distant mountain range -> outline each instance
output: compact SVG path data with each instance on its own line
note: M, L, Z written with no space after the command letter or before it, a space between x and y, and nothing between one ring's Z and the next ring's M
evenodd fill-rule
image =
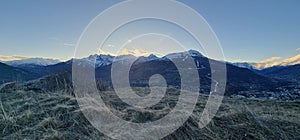
M193 57L198 71L201 84L199 85L202 93L209 93L211 86L211 75L210 62L217 63L221 63L221 62L209 59L198 52L193 50L190 50L185 52L169 54L161 58L154 55L138 57L138 58L132 55L125 55L116 57L108 55L92 55L86 58L78 59L81 62L77 64L83 67L95 66L95 78L108 84L108 86L112 87L111 82L111 68L113 61L122 64L126 64L131 59L137 59L131 68L130 73L130 82L131 86L148 86L148 79L154 74L159 74L163 75L167 82L168 86L178 88L180 88L181 82L178 70L174 64L170 59L184 60L188 54ZM296 85L297 79L299 82L299 65L285 67L271 68L263 70L257 70L246 64L236 64L226 63L227 69L227 78L226 95L233 95L237 94L250 97L263 96L266 95L257 95L263 92L271 92L279 95L287 86ZM55 85L55 82L64 83L67 81L71 82L72 59L68 61L50 65L24 64L16 65L15 67L2 64L0 68L1 73L7 73L0 77L3 82L32 80L42 78L39 80L35 80L35 84L31 83L29 87L33 85L41 85L38 87L54 87L48 85ZM267 96L274 96L273 93ZM64 79L60 79L59 77L64 77Z
M296 64L298 65L284 66L277 66L261 70L260 73L267 76L279 79L282 79L296 82L300 82L300 64Z
M273 78L285 80L289 81L298 82L300 81L300 64L283 66L275 66L263 69L256 69L255 67L255 63L251 63L243 62L241 63L231 63L231 64L241 68L246 68L258 74Z
M14 66L19 67L17 66L28 65L35 65L44 66L56 64L61 62L58 60L53 59L37 58L27 58L29 59L17 60L2 62L8 65Z
M255 68L255 64L257 63L253 63L241 62L237 62L235 63L231 63L231 64L241 68L246 68L252 70L259 70Z

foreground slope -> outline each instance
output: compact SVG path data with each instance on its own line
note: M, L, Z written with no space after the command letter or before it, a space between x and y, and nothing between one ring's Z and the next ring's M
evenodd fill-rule
M271 139L300 139L300 101L284 102L279 101L239 99L228 98L224 99L219 111L207 127L201 129L197 127L198 120L206 101L207 96L201 95L193 114L185 124L172 134L164 138L169 140L178 139ZM0 137L4 139L110 139L99 132L85 119L78 106L75 98L71 95L64 91L58 91L54 93L38 93L31 91L26 92L20 90L10 93L4 93L0 94L0 131L1 129ZM162 102L149 109L146 109L141 112L135 111L130 107L119 100L112 91L101 92L101 96L114 114L128 121L139 122L147 122L159 119L169 112L176 103L177 96L180 94L176 89L168 89L166 97ZM136 88L141 93L146 93L148 89L142 88Z

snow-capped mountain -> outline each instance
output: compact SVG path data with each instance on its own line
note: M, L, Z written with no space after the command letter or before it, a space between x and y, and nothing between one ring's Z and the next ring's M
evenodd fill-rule
M204 57L201 53L195 50L188 50L187 53L188 53L193 57Z
M127 63L129 63L130 60L135 60L136 58L135 56L131 55L123 55L119 56L115 57L117 56L106 55L100 54L101 55L96 54L94 55L92 55L86 58L80 59L84 62L81 63L86 63L90 65L95 65L96 69L98 67L110 65L114 62Z
M160 58L156 56L157 55L152 54L147 57L143 56L138 58L139 59L135 62L138 63L142 63L150 61L157 60Z
M28 65L34 65L45 66L52 65L56 64L60 62L59 60L53 59L37 58L28 58L30 59L18 60L8 61L4 62L5 64L13 66Z
M28 72L28 76L24 71L24 75L18 76L19 71L14 73L14 69L8 69L6 73L12 73L12 76L4 77L9 74L0 75L0 81L6 82L10 82L18 80L23 76L25 81L31 80L47 76L53 76L63 74L72 74L72 65L75 64L84 68L92 66L96 66L95 71L95 78L100 79L109 83L111 82L111 65L114 61L118 64L125 64L128 62L133 62L130 60L136 60L132 66L130 72L130 79L133 86L147 86L149 77L154 74L161 74L166 80L171 87L180 87L181 82L177 67L171 62L172 58L185 60L188 54L193 57L197 68L201 84L200 91L209 93L212 84L211 75L215 71L210 68L210 61L217 63L223 63L218 61L210 59L201 55L200 53L191 50L184 52L171 54L161 58L154 55L151 55L142 57L138 57L131 55L116 56L102 55L94 55L81 59L73 59L66 62L62 62L54 65L28 67L28 65L16 68ZM253 70L249 70L245 68L240 68L227 62L226 66L227 72L227 94L229 95L237 93L247 97L251 97L245 92L252 91L269 91L269 89L275 89L278 87L292 84L291 83L278 79L273 78L273 74L267 77ZM282 77L288 77L285 75L291 73L290 71L286 71L285 73L274 73ZM298 67L296 67L291 77L294 78L298 71ZM240 64L239 66L242 67L250 66ZM261 95L250 95L253 96L258 97ZM57 77L63 77L62 75ZM6 69L2 68L1 70ZM286 69L290 70L290 68Z
M167 55L163 57L163 58L167 59L166 58L170 59L183 58L184 58L188 55L192 56L193 57L203 57L203 55L197 51L195 50L188 50L188 51L177 53L172 53Z
M110 55L105 55L99 54L101 55L94 54L96 55L92 55L86 58L84 58L82 59L88 62L92 65L95 65L95 67L99 67L108 65L112 64L113 61L115 57Z
M255 69L256 71L256 66L255 68L256 63L252 63L242 62L238 62L234 63L230 63L238 67L242 68L246 68L252 70L254 70Z
M174 53L164 56L166 57L160 58L153 54L151 54L148 56L135 56L130 54L126 55L115 56L100 54L99 56L98 54L92 55L86 58L83 58L84 61L88 62L88 64L95 65L96 69L97 67L106 66L112 64L113 62L115 63L119 63L126 64L131 62L131 61L136 59L135 64L143 63L155 60L163 60L179 58L184 58L188 55L190 55L193 57L203 57L203 55L197 51L195 50L189 50L187 51L178 53Z

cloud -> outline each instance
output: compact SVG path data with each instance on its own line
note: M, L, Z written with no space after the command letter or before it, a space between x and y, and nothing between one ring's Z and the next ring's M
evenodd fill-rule
M133 55L138 57L141 56L149 56L150 54L150 53L144 50L140 49L129 49L125 48L121 50L120 53L121 54L116 54L102 50L103 49L99 49L99 53L105 55L117 56L118 55Z
M300 53L300 48L297 48L296 51Z
M300 64L300 54L297 55L293 57L289 58L288 58L277 64L279 65L286 66L287 65L291 65Z
M63 45L65 47L73 47L77 45L73 43L66 43L69 41L64 41L57 37L49 37L48 39L56 43L58 43L58 45Z
M106 45L109 47L116 47L114 45L110 44Z
M116 55L116 54L102 50L103 49L99 49L99 53L105 55L117 56Z
M273 64L277 62L276 61L280 60L282 58L280 57L273 57L269 58L260 62L256 64L255 65L256 68L261 69L274 66Z
M272 57L262 61L256 64L253 65L258 69L262 69L275 66L286 66L291 65L300 64L300 54L296 55L296 56L281 60L281 58L279 57Z
M0 60L5 61L18 60L28 59L30 57L22 56L0 56Z
M266 64L271 63L280 59L282 58L280 57L273 57L269 58L260 62L261 63L265 63Z
M68 43L64 43L63 46L69 47L73 47L77 45L76 44Z
M132 49L130 50L125 48L121 50L121 55L128 55L128 54L136 56L146 56L150 55L147 51L140 49Z

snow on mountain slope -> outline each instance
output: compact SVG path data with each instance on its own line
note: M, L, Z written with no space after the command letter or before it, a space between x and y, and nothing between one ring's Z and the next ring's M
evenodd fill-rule
M204 57L202 54L195 50L188 50L188 51L176 53L172 53L167 55L162 58L165 59L172 59L170 60L180 58L184 58L189 55L193 57Z
M155 60L162 60L178 58L184 58L188 55L190 55L193 57L203 57L203 55L197 51L195 50L189 50L187 51L178 53L174 53L164 56L166 57L160 58L156 56L157 55L152 54L148 56L135 56L130 54L126 55L116 56L106 55L102 54L98 55L99 54L92 55L86 58L83 58L83 60L85 60L91 64L91 65L95 64L95 68L96 67L106 66L111 64L114 63L112 62L125 64L130 62L131 60L135 60L136 58L136 64L147 62Z
M237 63L230 63L238 67L242 68L246 68L252 70L253 69L257 69L255 67L255 63L239 62L235 62Z
M90 65L94 65L95 63L95 67L99 67L104 66L111 65L113 62L118 63L126 64L131 62L133 60L137 59L136 62L137 63L142 63L158 59L158 57L152 54L146 57L146 56L137 57L132 55L127 55L115 56L107 55L99 54L101 55L94 54L96 55L92 55L86 58L83 58L84 61L89 63Z
M136 64L143 63L155 60L166 60L167 58L171 59L178 58L185 58L186 55L190 55L193 57L203 57L203 55L197 51L195 50L191 50L187 51L179 53L175 53L164 56L166 57L160 58L156 56L157 55L152 54L148 56L135 56L130 54L117 56L114 56L102 54L98 54L92 55L88 57L81 59L85 62L80 63L82 66L82 63L87 63L90 65L95 65L96 69L98 67L104 66L111 65L113 62L118 63L126 64L131 62L131 61L136 59Z
M99 67L108 65L112 64L113 61L115 57L110 55L105 55L99 54L101 55L94 54L96 55L92 55L86 58L83 58L83 60L87 60L85 61L89 62L92 66L94 63L95 67Z
M8 61L4 62L5 64L13 66L26 65L28 64L33 65L38 65L43 66L52 65L56 64L60 62L61 61L53 59L37 58L28 58L30 59L18 60Z

